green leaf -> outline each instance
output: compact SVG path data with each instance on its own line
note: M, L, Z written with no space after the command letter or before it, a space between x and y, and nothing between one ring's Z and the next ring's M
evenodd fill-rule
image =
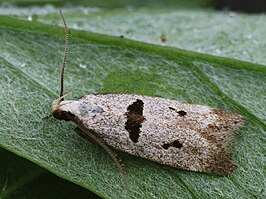
M76 8L64 9L65 16L69 27L76 29L88 30L100 33L118 36L122 35L127 38L150 43L175 47L188 50L220 56L233 58L260 64L266 64L265 56L266 48L266 41L264 37L266 29L264 23L266 20L266 15L252 15L229 12L216 12L212 10L202 9L193 10L170 8L152 8L139 8L134 9L130 8L116 9ZM32 15L32 20L36 20L45 23L57 25L63 25L57 9L52 9L47 11L40 15L37 9L22 10L12 10L12 13L21 15L20 18L26 19ZM160 39L161 34L165 36L166 42L162 43ZM7 9L5 12L9 12Z
M122 153L118 153L126 165L126 172L129 182L129 190L124 189L120 174L118 170L108 156L100 147L81 138L73 131L74 125L68 122L62 122L52 119L45 121L40 119L50 112L50 103L58 97L59 83L59 66L62 58L64 45L64 34L63 29L34 22L26 22L3 16L0 19L0 97L1 101L0 108L1 119L0 134L0 145L4 148L15 153L64 178L90 190L105 198L235 198L250 198L265 195L265 132L266 128L265 121L266 68L263 66L227 58L223 58L166 47L133 41L126 39L82 31L70 30L70 50L66 71L65 84L66 92L72 92L71 99L76 99L80 96L91 93L106 92L134 93L169 98L199 104L205 104L233 111L242 115L246 118L246 124L236 137L234 147L234 160L238 168L236 172L229 176L224 177L184 171L158 164L139 158Z

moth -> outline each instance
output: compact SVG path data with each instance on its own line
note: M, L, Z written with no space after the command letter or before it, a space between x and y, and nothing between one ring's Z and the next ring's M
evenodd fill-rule
M124 166L116 154L113 149L121 151L153 161L162 164L181 169L199 172L204 172L225 175L234 171L235 167L231 158L231 141L235 131L243 124L243 118L239 115L223 110L218 109L203 105L191 104L163 98L129 94L95 94L86 95L77 100L64 100L63 88L64 72L68 51L68 32L66 23L62 12L60 11L61 16L64 23L65 37L66 37L65 50L61 71L61 86L60 97L52 103L52 111L51 115L58 120L73 121L77 126L74 130L81 136L86 139L93 140L105 149L114 161L122 173L124 172Z

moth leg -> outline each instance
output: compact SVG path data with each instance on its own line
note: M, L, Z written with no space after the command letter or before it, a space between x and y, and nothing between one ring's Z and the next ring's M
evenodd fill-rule
M115 163L118 168L119 168L121 175L123 178L126 184L127 184L127 180L125 174L125 166L122 162L122 161L114 151L110 149L106 143L100 138L96 136L93 130L83 128L82 130L80 127L77 127L73 130L75 130L77 134L78 134L83 138L87 139L88 140L92 140L103 148L109 155Z
M89 136L78 127L74 127L76 128L74 129L77 134L83 138L88 140L92 140L90 138L90 136Z

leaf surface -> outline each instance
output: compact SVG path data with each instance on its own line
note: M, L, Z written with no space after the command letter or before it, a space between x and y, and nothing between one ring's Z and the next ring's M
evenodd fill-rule
M70 50L66 72L65 83L66 92L73 93L68 98L74 99L90 93L109 92L131 93L163 97L198 104L204 104L232 111L243 115L246 119L246 124L236 137L234 147L234 160L238 168L236 172L229 176L224 177L183 171L154 163L149 161L122 153L119 153L127 168L126 172L129 182L129 190L125 190L118 170L105 152L95 144L86 141L79 137L73 130L73 124L52 119L46 121L40 120L43 116L49 113L51 102L58 97L59 67L62 58L64 46L64 33L62 28L41 24L37 22L27 22L3 16L0 19L0 97L1 101L0 110L1 123L0 132L0 145L4 148L15 153L64 178L90 190L99 195L106 198L202 198L250 198L265 195L265 133L266 127L265 104L266 70L265 66L172 48L129 40L124 38L108 36L84 31L70 30Z

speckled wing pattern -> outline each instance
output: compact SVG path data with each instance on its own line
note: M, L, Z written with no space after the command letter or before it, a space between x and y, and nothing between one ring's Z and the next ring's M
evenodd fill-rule
M88 129L92 130L110 146L116 149L163 164L187 170L220 174L227 174L233 171L235 167L231 159L231 151L230 140L232 139L234 132L242 124L243 120L239 115L207 106L191 104L163 98L151 97L138 95L122 94L100 94L96 95L87 95L81 98L77 101L61 101L59 110L68 112L74 115Z

